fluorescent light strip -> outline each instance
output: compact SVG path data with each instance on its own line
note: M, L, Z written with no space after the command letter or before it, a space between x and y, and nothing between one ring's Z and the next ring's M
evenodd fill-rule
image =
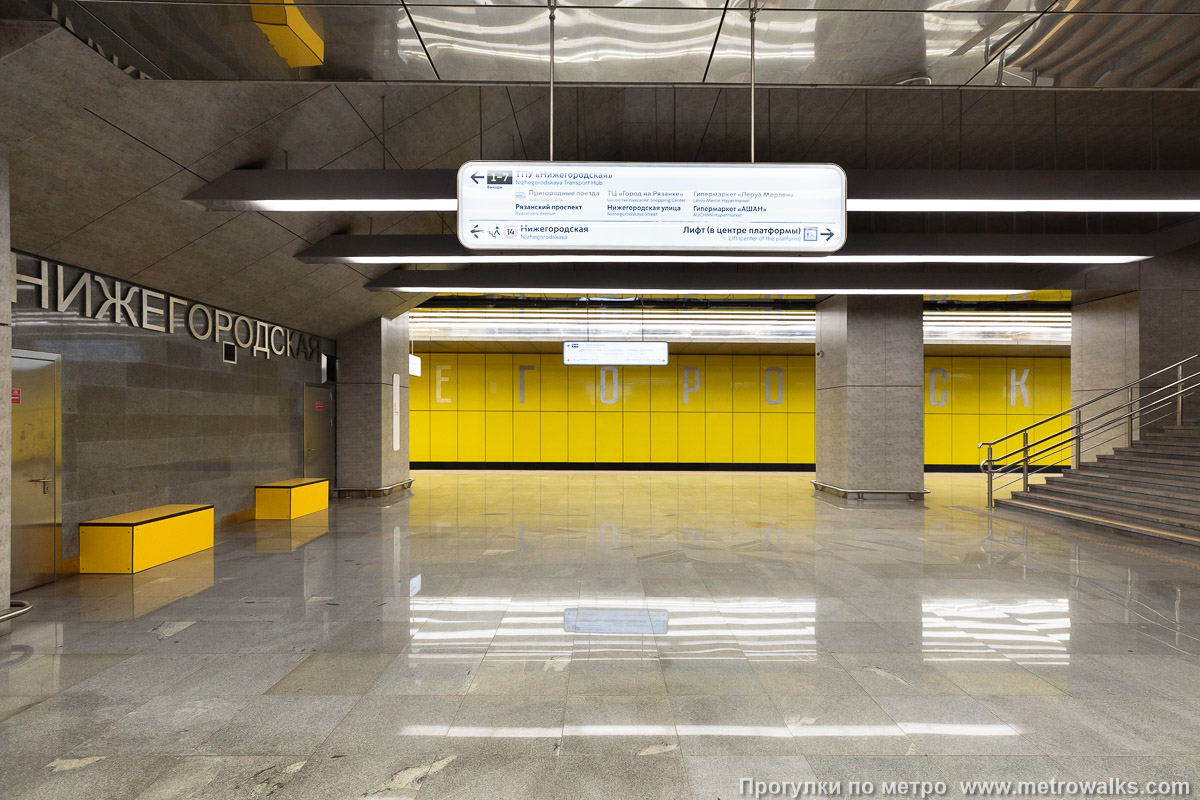
M919 289L897 288L872 289L820 288L705 289L695 290L672 288L646 288L632 289L614 288L558 287L554 288L513 286L495 287L461 285L430 286L415 282L411 285L388 288L392 292L403 293L515 294L575 295L582 293L606 293L612 295L654 295L691 297L717 295L775 295L779 296L844 295L923 295L949 293L993 296L1018 294L1028 291L1023 289Z
M248 210L274 212L349 211L353 212L430 211L457 211L458 206L456 198L432 198L430 199L329 199L325 200L305 199L276 199L243 201L237 204Z
M892 264L926 263L935 264L1124 264L1148 259L1149 255L959 255L905 254L798 256L697 255L561 253L554 254L538 252L523 255L472 253L443 255L427 254L336 257L328 260L338 263L379 264L499 264L562 263L711 263L754 264L765 263L794 264L821 263ZM945 290L931 290L927 293L945 293ZM595 289L600 292L613 290Z
M1091 199L979 198L975 199L961 198L848 198L846 206L848 212L1035 212L1074 213L1104 212L1113 213L1200 213L1200 199Z

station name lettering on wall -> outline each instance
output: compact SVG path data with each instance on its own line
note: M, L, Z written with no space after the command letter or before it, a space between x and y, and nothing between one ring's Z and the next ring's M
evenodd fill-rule
M77 307L83 317L164 333L178 333L177 311L183 310L183 325L192 337L201 341L228 342L269 359L273 356L312 359L321 351L318 337L150 289L74 268L80 275L69 288L64 266L39 259L37 275L16 274L17 281L38 288L40 308L64 313Z

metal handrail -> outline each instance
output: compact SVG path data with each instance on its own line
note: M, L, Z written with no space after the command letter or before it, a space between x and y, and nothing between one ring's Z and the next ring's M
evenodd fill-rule
M10 607L7 611L0 612L0 623L2 623L23 615L32 610L33 606L31 602L20 600L11 600Z
M1084 452L1109 444L1123 434L1126 447L1132 446L1136 436L1144 427L1167 417L1169 412L1159 413L1170 406L1174 407L1175 424L1182 424L1183 398L1200 390L1200 372L1184 376L1184 365L1199 357L1198 353L1115 389L989 442L979 443L978 448L987 447L987 456L980 464L980 468L987 476L987 506L993 508L996 489L995 476L1019 475L998 488L1005 488L1020 481L1025 492L1029 487L1029 476L1045 470L1066 463L1081 464ZM1122 392L1126 392L1126 401L1085 419L1081 412L1083 408ZM1072 425L1030 442L1030 432L1066 415L1072 415ZM1145 387L1145 394L1140 392L1145 381L1175 369L1176 380L1161 386ZM994 454L995 445L1018 436L1022 437L1020 446L1000 456ZM1124 429L1121 433L1084 447L1084 439L1114 428L1119 425ZM1064 451L1066 455L1045 463L1046 458Z
M1001 437L991 442L981 442L976 448L997 444L1007 439L1023 433L1033 428L1065 415L1074 413L1083 408L1113 395L1130 389L1153 377L1173 369L1177 370L1177 374L1182 378L1181 366L1194 359L1200 358L1200 354L1195 354L1178 362L1151 373L1125 385L1109 391L1103 394L1065 410L1057 413L1024 428Z

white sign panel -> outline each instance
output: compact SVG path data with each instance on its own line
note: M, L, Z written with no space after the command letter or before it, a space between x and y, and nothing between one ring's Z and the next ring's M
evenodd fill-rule
M400 450L400 376L394 372L392 379L392 439L394 452Z
M422 367L421 358L413 354L409 354L409 375L412 376L420 377Z
M846 176L840 167L830 164L668 164L471 161L458 170L458 237L466 248L493 250L673 250L811 253L830 253L842 248L846 239Z
M590 341L586 342L564 342L564 365L588 365L611 366L634 365L664 366L668 364L668 351L667 342L617 341Z

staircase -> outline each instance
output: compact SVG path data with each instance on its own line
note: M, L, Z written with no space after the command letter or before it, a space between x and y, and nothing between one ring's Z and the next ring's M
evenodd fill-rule
M1200 367L1200 355L1195 355L996 440L979 445L988 449L981 467L987 477L989 507L1088 524L1106 529L1151 536L1200 545L1200 422L1183 423L1184 399L1200 393ZM1089 461L1089 451L1108 449L1115 442L1124 444ZM1045 472L1044 484L1029 480ZM1046 435L1040 431L1054 427L1062 429ZM1011 497L1001 498L997 494L1011 490Z
M1033 484L1025 491L1015 491L1010 499L995 499L995 507L1065 519L1110 529L1200 544L1200 423L1168 426L1160 433L1145 434L1131 446L1118 448L1110 455L1101 455L1097 460L1063 472L1062 476L1048 476L1044 484Z

